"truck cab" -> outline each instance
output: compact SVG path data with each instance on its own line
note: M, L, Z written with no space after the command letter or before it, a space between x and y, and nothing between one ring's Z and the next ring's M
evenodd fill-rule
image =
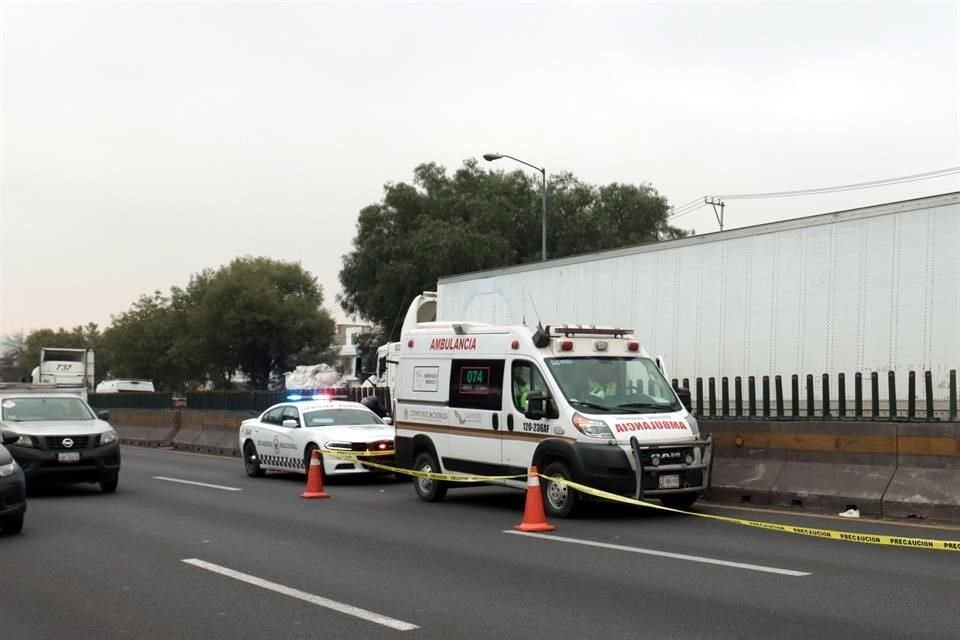
M41 348L40 364L32 370L32 382L43 384L61 384L75 386L81 386L92 391L94 387L95 358L93 350L73 348Z

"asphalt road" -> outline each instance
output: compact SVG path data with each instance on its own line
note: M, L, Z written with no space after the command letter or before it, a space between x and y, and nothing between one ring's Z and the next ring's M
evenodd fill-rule
M330 500L301 500L302 476L245 477L240 460L126 447L119 491L105 496L92 485L32 494L23 535L0 537L0 638L240 639L245 638L544 638L773 639L804 638L960 638L960 554L825 541L615 505L597 505L583 518L558 522L551 539L504 533L520 520L523 495L502 488L475 488L453 491L439 505L419 502L410 485L385 478L326 482ZM766 520L920 537L960 539L960 529L948 531L770 513ZM219 488L172 481L206 482Z

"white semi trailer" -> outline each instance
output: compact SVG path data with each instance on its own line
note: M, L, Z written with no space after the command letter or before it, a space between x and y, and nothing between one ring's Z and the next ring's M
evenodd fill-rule
M897 397L906 397L907 371L932 371L935 400L946 399L950 369L960 369L960 191L947 194L801 218L591 254L443 278L438 282L437 319L512 324L576 322L630 327L642 344L665 356L673 376L695 378L750 376L845 374L880 372L880 397L885 398L887 371L897 373ZM918 399L924 399L924 384L918 384ZM853 384L847 384L847 395L853 397Z

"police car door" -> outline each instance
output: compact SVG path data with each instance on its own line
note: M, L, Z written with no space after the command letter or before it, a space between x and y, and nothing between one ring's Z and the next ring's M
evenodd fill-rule
M506 388L507 402L506 430L502 433L502 450L504 463L513 472L520 473L528 469L532 462L534 452L541 441L551 436L560 426L557 418L545 418L537 420L531 420L524 415L527 396L532 392L538 392L551 397L553 396L537 364L527 359L514 359L510 365L509 380Z
M304 470L304 463L294 439L300 428L299 409L294 405L284 405L269 412L261 422L261 427L258 432L256 446L263 466L283 470ZM284 426L283 421L295 420L296 426Z

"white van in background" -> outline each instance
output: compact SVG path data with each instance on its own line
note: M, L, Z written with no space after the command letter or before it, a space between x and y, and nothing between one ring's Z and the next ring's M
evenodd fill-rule
M152 380L128 379L121 379L102 380L96 387L96 393L144 392L149 393L155 392L155 388Z

